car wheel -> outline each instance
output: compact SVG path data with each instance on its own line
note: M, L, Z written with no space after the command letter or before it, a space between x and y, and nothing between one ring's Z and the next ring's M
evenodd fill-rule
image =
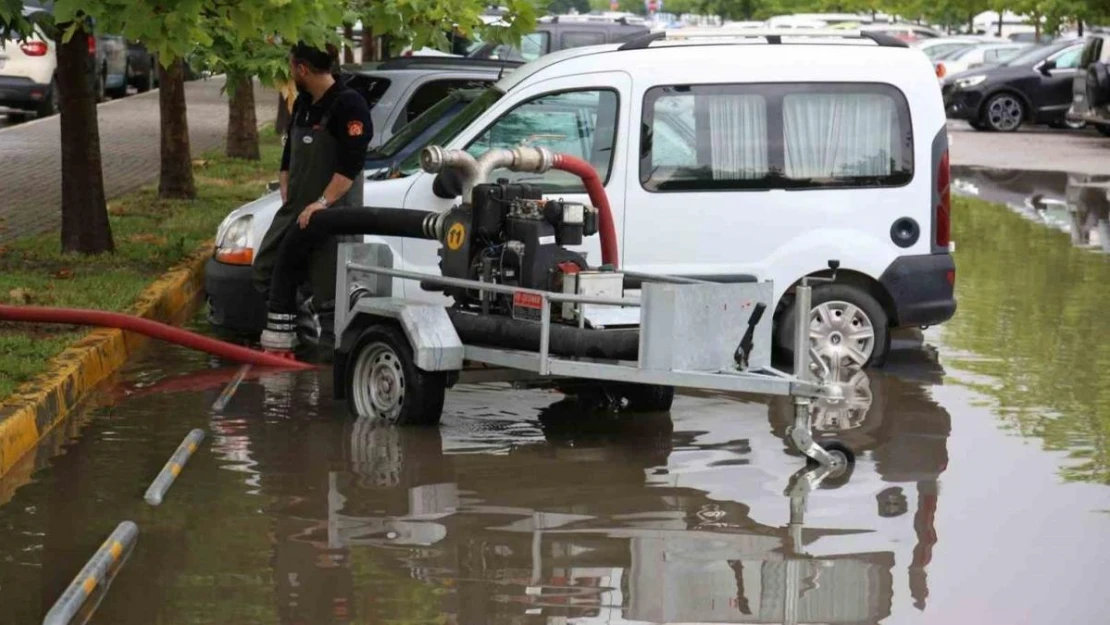
M1057 121L1050 124L1050 127L1057 129L1068 130L1080 130L1086 127L1086 122L1081 120L1079 121L1073 121L1065 118Z
M1095 127L1100 134L1104 136L1110 137L1110 124L1096 124Z
M55 78L52 78L45 97L40 103L36 113L38 118L48 117L59 113L59 104L57 94L58 90Z
M130 69L129 65L126 65L124 71L124 77L123 84L119 87L111 89L108 93L113 99L116 99L126 97L127 93L127 77L130 73Z
M873 367L882 365L889 349L889 318L882 306L870 293L854 285L833 283L813 287L810 321L810 345L828 366L838 362L840 367ZM779 322L780 346L785 355L792 359L793 355L795 305L791 305Z
M150 91L152 87L154 68L150 67L145 73L136 77L134 84L138 93L144 93Z
M1018 130L1025 118L1025 107L1019 97L1011 93L1001 93L990 98L983 107L983 123L993 130L1001 132L1012 132Z
M103 70L99 73L96 85L95 97L97 104L105 101L107 96L106 81L106 70Z
M988 126L978 121L969 121L968 123L970 127L977 131L987 131L992 130Z

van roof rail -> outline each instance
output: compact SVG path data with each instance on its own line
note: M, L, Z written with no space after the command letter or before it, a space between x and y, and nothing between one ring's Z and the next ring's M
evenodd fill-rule
M427 56L411 56L407 57L400 57L384 61L374 69L385 70L453 68L494 69L519 67L524 62L518 61L495 59L480 59L465 57Z
M619 50L633 50L648 49L654 42L669 40L678 41L700 39L737 39L765 38L769 44L782 44L782 37L803 38L821 38L864 39L874 41L878 46L908 48L908 44L894 37L882 33L862 30L834 29L745 29L724 31L719 33L702 30L696 33L686 34L679 32L656 31L633 39L622 45Z

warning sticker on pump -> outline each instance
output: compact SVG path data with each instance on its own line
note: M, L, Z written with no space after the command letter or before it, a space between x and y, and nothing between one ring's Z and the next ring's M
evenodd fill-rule
M535 321L540 321L543 302L542 298L537 294L517 292L513 294L513 318L517 319Z
M446 238L446 243L448 248L453 251L459 250L462 246L465 239L465 228L462 223L454 223L449 229Z

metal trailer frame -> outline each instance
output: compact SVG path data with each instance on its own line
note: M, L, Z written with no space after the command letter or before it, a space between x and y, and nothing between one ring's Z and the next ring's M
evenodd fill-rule
M650 367L644 367L645 351L656 342L668 340L651 331L660 318L676 323L683 318L682 301L650 318L660 298L651 296L653 290L666 289L680 301L684 296L703 311L712 308L713 297L723 295L726 309L744 289L765 288L770 292L770 283L721 284L679 277L626 272L628 276L642 279L643 299L596 297L529 289L392 268L392 252L387 244L344 243L340 245L335 332L338 350L357 317L364 315L386 319L401 326L411 346L416 368L426 371L459 372L467 361L532 372L541 376L557 376L794 397L795 420L787 435L794 448L816 464L816 469L799 471L789 489L810 490L831 473L840 474L854 459L851 451L835 440L819 445L813 438L808 415L813 398L839 398L843 393L837 384L828 381L829 370L809 347L809 315L795 315L794 376L768 366L741 372L731 360L733 347L727 346L731 367L703 360L686 369L673 366L683 361L683 355ZM540 298L540 339L537 352L462 344L444 306L390 297L394 278L512 296L521 293ZM553 303L641 308L639 329L641 362L611 361L554 356L550 353L551 309ZM795 289L795 300L799 310L811 310L812 282L830 281L836 278L807 277ZM703 332L697 349L713 350ZM683 351L684 345L673 341L665 347ZM769 354L770 334L768 329L765 346ZM674 327L663 325L663 332L670 334ZM840 263L829 261L834 274ZM769 313L761 323L771 325ZM816 363L816 376L811 370L811 362Z

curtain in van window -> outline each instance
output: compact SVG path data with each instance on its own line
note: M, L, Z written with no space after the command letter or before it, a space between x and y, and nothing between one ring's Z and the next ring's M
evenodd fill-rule
M886 176L892 173L892 161L901 156L892 152L899 144L894 140L898 122L894 101L885 95L865 93L800 93L785 96L783 104L785 174L788 178L807 179Z
M708 105L711 171L713 180L731 180L758 179L768 175L768 158L766 105L763 97L758 95L719 94L708 98Z

